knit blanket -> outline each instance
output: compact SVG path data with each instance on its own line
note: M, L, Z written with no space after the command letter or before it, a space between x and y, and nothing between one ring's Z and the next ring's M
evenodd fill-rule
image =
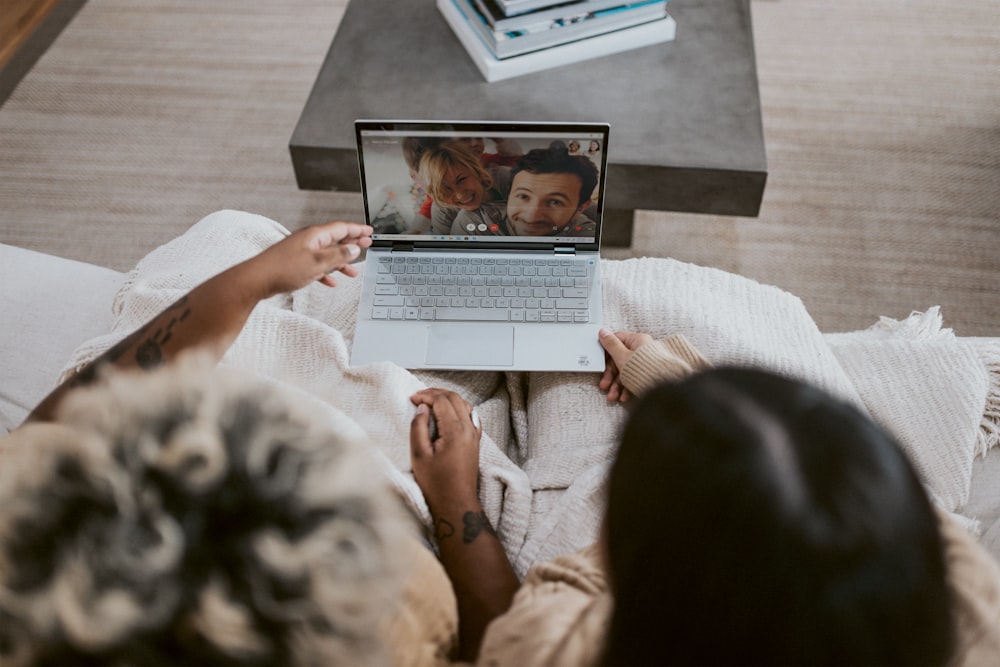
M444 372L408 371L385 361L354 368L349 363L361 279L341 279L337 288L316 285L260 303L222 363L252 372L272 382L287 383L322 399L324 405L349 417L366 434L386 470L422 520L429 523L428 510L410 470L408 432L414 409L408 397L423 387L438 386L454 390L478 407L483 423L480 490L483 504L519 576L533 564L586 546L597 538L603 509L603 483L626 412L598 391L596 373ZM904 429L910 418L925 416L928 405L900 406L919 388L910 382L899 400L881 391L879 377L866 374L863 367L881 354L864 335L837 339L833 345L820 333L798 297L733 274L667 259L645 258L602 262L605 325L611 328L645 331L656 337L682 332L713 363L763 367L808 381L871 412L887 425L906 431L908 451L920 453L932 446L957 450L943 473L926 461L921 469L949 510L960 506L962 485L968 494L967 461L990 441L980 428L990 387L989 372L979 360L966 377L950 376L940 382L970 388L937 407L963 415L934 429L934 443ZM282 239L288 233L278 222L243 212L221 211L208 216L179 237L150 253L129 273L115 301L113 331L80 346L66 370L79 367L152 318L200 282ZM898 354L879 365L888 381L899 382ZM945 364L956 369L951 356Z

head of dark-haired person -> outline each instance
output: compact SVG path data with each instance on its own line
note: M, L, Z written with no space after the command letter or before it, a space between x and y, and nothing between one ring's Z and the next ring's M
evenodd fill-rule
M582 216L585 209L592 205L591 197L598 181L598 170L589 158L579 155L571 155L563 142L553 142L548 148L531 150L519 159L511 170L511 185L506 208L506 214L511 233L518 236L591 235L594 229L593 221Z
M570 153L568 148L562 141L553 141L548 148L534 149L529 151L518 159L510 171L513 180L519 172L524 171L534 174L572 174L578 177L580 181L579 193L574 203L577 208L583 207L589 204L598 180L598 170L591 159L582 155L574 155Z
M656 388L637 402L626 424L610 479L606 527L606 552L615 607L605 649L604 664L945 664L952 649L953 635L942 543L934 512L914 470L892 438L853 407L803 383L758 370L716 369Z

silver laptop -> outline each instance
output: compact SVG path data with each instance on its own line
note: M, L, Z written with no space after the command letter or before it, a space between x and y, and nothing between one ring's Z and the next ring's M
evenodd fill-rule
M568 123L360 120L355 123L366 220L373 228L373 244L367 253L351 362L355 366L387 360L409 369L603 371L605 354L597 341L602 315L599 253L609 124L603 123Z

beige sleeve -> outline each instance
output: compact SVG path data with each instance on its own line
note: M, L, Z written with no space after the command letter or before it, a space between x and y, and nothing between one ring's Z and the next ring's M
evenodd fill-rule
M1000 563L980 545L972 535L955 521L943 513L939 513L939 523L944 543L949 582L952 593L953 616L956 624L956 650L951 664L955 666L1000 665Z
M508 611L489 625L476 664L480 666L529 665L533 667L586 667L597 664L610 616L611 602L595 546L536 566L530 570Z
M682 334L675 334L664 339L651 341L639 347L629 358L624 367L620 371L621 383L634 395L640 395L659 383L668 380L678 380L695 372L712 366L691 343Z

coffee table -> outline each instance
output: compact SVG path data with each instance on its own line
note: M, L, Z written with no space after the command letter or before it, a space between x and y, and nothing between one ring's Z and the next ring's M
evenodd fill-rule
M575 121L608 121L611 125L608 156L605 245L630 245L633 210L640 209L746 216L758 215L767 173L749 0L670 0L669 10L677 23L676 39L669 42L487 84L431 0L354 0L349 3L291 139L289 149L300 189L361 191L353 123L357 118Z

